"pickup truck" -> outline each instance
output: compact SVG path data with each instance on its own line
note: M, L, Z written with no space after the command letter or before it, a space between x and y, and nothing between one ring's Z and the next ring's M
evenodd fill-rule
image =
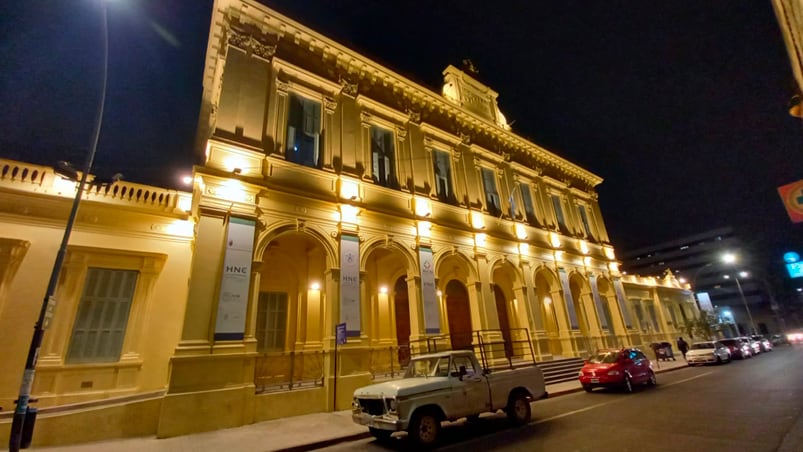
M472 350L454 350L423 355L412 358L402 378L360 388L355 391L352 406L352 418L355 423L368 426L370 433L379 440L388 439L395 431L407 431L411 440L424 447L430 447L437 443L442 421L453 421L465 417L472 422L482 413L503 410L514 424L527 424L531 418L530 401L547 397L542 371L533 363L525 367L494 370L483 369Z

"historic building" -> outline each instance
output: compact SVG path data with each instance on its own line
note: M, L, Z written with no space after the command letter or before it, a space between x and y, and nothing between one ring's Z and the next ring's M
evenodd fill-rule
M65 345L81 331L80 306L90 302L87 273L61 274L71 282L56 316L61 340L48 337L64 385L37 376L36 395L52 394L53 404L92 400L96 404L55 412L38 421L36 442L44 444L140 434L170 436L239 425L290 415L349 408L354 388L396 375L410 353L429 346L470 347L480 340L529 344L540 361L583 355L601 347L669 340L678 335L679 319L698 315L691 292L671 275L662 278L622 276L600 212L595 189L602 179L514 133L497 105L497 93L469 73L447 66L442 91L436 93L254 1L217 0L214 5L206 61L197 150L204 164L196 166L190 214L174 205L133 209L158 225L170 218L179 222L181 234L168 237L169 229L153 226L129 243L95 222L113 220L83 212L71 250L95 241L95 253L110 258L97 264L101 272L138 253L161 253L164 270L141 271L127 326L117 333L123 354L74 360ZM48 269L38 268L39 279L23 286L13 269L28 257L4 253L2 299L0 322L25 325L35 315L7 309L23 297L37 304L35 288ZM24 197L43 197L36 190L22 191L3 213L21 224L36 223L37 218L20 210ZM140 372L122 372L131 342L150 351L136 356ZM104 415L105 429L88 435L68 428ZM2 402L5 407L18 389L14 371L3 382ZM25 353L23 336L12 344L21 371ZM106 375L104 391L86 383L94 375ZM94 200L100 209L117 206L109 194ZM25 234L4 231L0 236L24 241ZM1 181L16 190L20 182L4 175ZM152 276L150 290L140 289L145 273ZM512 359L506 346L498 358ZM52 245L36 253L53 253Z

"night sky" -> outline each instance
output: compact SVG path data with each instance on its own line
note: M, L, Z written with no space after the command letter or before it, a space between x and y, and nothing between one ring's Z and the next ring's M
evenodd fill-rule
M803 228L790 222L775 188L803 178L803 122L788 115L788 102L797 89L772 6L768 0L718 1L475 1L263 0L269 6L413 80L440 92L443 68L469 57L479 70L478 78L499 93L499 105L516 133L606 179L598 188L605 223L619 252L724 226L735 226L749 244L779 260L778 250L794 249L803 254ZM201 84L212 0L113 0L109 7L110 53L109 90L95 169L100 176L122 172L127 180L180 188L179 177L190 172L202 88ZM0 7L0 90L0 156L51 165L62 159L81 164L90 142L100 91L102 35L98 0L4 2Z

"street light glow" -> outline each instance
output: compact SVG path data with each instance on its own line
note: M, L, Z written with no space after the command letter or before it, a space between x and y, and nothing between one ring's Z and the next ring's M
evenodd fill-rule
M739 274L740 277L745 278L749 276L749 273L745 271L740 271Z

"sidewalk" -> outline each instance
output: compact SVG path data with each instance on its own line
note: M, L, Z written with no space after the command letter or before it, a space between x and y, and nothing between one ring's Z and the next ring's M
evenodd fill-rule
M198 452L227 450L238 451L305 451L328 446L336 443L370 437L366 427L352 423L351 412L347 410L335 412L318 413L262 422L240 427L163 439L151 437L131 438L57 447L35 448L30 449L52 452L105 452L111 450L118 452ZM546 386L550 398L582 391L578 381L567 381ZM654 369L659 373L686 367L686 363L682 358L677 361L667 361L653 362Z

